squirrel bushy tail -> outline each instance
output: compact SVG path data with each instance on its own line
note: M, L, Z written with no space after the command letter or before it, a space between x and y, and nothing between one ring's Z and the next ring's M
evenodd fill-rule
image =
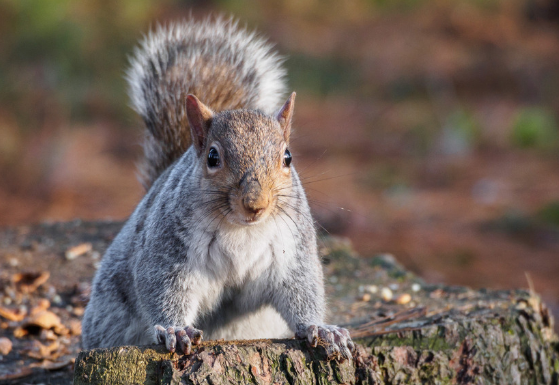
M198 22L191 19L165 26L159 26L145 37L133 56L127 75L132 106L144 120L146 126L144 142L144 158L140 166L140 176L146 191L160 174L188 149L191 144L190 131L186 113L186 95L193 94L215 111L234 109L258 109L269 114L278 108L286 89L284 80L285 71L282 67L282 58L272 50L272 46L254 33L238 27L237 22L232 19L216 18Z

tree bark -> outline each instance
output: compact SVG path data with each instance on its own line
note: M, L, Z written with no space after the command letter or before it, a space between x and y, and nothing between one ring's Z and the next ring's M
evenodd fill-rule
M132 383L155 384L399 384L557 384L559 365L556 337L550 329L548 314L538 299L524 292L510 293L505 297L505 292L488 292L483 299L477 298L472 313L462 314L457 308L449 310L448 317L437 314L425 314L410 321L391 325L390 330L375 331L362 335L355 327L358 345L353 362L327 361L323 347L311 348L304 341L290 340L267 340L220 342L205 342L187 357L166 353L161 346L143 347L121 347L80 352L76 363L74 384L109 384Z
M399 265L392 256L383 255L367 259L355 257L348 244L331 238L322 240L330 299L331 321L348 327L357 345L356 357L350 362L327 361L323 347L311 348L304 341L288 340L272 340L217 342L205 342L188 357L164 354L160 347L127 348L129 353L114 354L123 348L106 349L81 353L77 360L74 384L110 383L185 384L498 384L557 384L559 377L559 358L557 338L553 330L553 319L536 294L525 290L498 291L439 285L427 285ZM355 301L356 296L371 291L367 301ZM119 369L133 366L147 368L133 372ZM138 356L146 363L149 356L150 365L138 365Z

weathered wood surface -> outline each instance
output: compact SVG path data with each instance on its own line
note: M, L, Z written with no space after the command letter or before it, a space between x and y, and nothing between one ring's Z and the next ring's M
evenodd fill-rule
M161 349L145 348L121 348L84 352L77 358L75 384L81 384L119 382L210 384L399 384L550 384L558 382L559 363L556 336L553 332L553 320L536 295L522 290L510 291L472 290L467 288L425 284L402 268L392 257L386 255L365 259L355 257L348 246L342 242L324 239L322 248L325 258L332 321L349 326L359 346L354 361L340 363L325 360L324 348L311 349L304 342L291 340L245 341L226 343L205 343L188 357L162 355L150 361L152 365L139 372L110 369L117 364L122 367L138 361L142 350L152 357ZM356 301L356 297L369 293L369 301Z
M397 310L397 305L370 302L378 314L385 312L392 316L354 322L352 328L359 346L353 362L338 363L326 360L324 348L310 349L305 342L291 340L245 341L222 343L205 343L188 357L167 354L159 347L101 349L81 353L76 363L75 384L109 383L194 384L557 384L559 365L556 337L552 330L552 320L538 298L524 291L474 291L463 288L431 287L424 288L422 294L416 296L417 306ZM140 371L121 370L127 367L142 367Z
M427 285L404 269L391 257L386 255L369 258L359 258L353 254L348 244L338 240L324 239L321 244L330 302L330 321L348 326L359 345L354 361L341 363L325 360L323 348L310 349L304 342L292 340L269 340L226 342L206 341L189 357L166 353L159 347L122 347L81 352L76 361L74 378L75 384L112 383L262 384L283 383L310 384L448 384L557 384L559 380L559 344L553 330L553 319L535 294L523 290L505 291L480 290L440 285ZM63 224L43 225L0 231L0 257L19 255L29 269L46 265L51 268L51 279L63 281L71 276L89 279L93 272L93 261L82 259L66 261L63 253L69 246L82 242L91 242L94 250L102 253L118 230L119 224L104 222L87 223L74 222ZM70 383L71 372L63 370L56 372L44 371L34 376L21 379L19 383ZM12 352L1 365L11 365Z

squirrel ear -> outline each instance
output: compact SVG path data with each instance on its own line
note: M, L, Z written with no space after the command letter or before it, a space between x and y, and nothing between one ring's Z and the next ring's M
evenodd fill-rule
M192 141L199 155L204 148L206 139L211 122L213 117L213 113L211 109L202 103L193 94L188 94L186 102L186 110L191 132Z
M286 142L289 142L294 105L296 93L292 91L292 93L281 109L279 111L276 116L276 120L277 119L284 132L284 137Z

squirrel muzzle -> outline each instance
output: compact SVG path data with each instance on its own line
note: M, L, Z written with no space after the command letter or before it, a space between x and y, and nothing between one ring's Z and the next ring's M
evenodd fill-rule
M266 211L269 205L269 197L263 190L260 184L257 180L253 180L242 185L242 208L244 209L247 222L252 222L261 218Z

